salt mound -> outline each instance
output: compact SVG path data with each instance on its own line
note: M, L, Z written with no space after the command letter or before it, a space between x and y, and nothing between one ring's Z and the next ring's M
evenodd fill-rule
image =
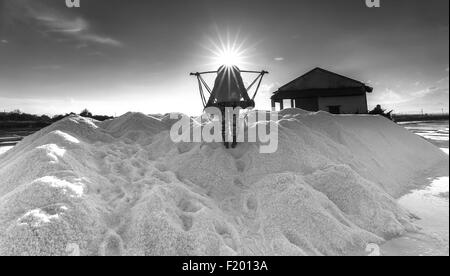
M156 134L168 128L159 118L158 118L140 113L132 113L130 112L114 120L110 120L101 124L107 132L116 138L120 138L137 142L138 140L142 140L142 138L148 137Z
M436 170L448 171L448 156L426 141L383 118L370 116L337 116L322 112L313 113L291 108L280 113L278 151L272 154L259 154L259 143L242 143L235 149L226 150L221 144L175 144L170 140L169 129L174 122L169 116L148 116L137 113L129 113L117 119L101 122L74 116L63 120L28 137L0 158L0 255L324 255L347 254L364 249L368 243L381 243L385 240L417 229L412 223L412 215L398 206L395 199L420 183ZM250 127L267 124L264 120Z

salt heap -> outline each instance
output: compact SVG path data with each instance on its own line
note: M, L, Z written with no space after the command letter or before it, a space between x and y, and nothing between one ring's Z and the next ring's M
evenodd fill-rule
M412 221L414 216L398 206L395 199L423 182L427 176L448 171L448 156L423 139L381 117L365 116L337 116L322 112L310 113L295 108L280 113L278 151L272 154L260 154L258 144L242 143L235 149L227 150L219 144L175 144L170 140L169 129L173 122L164 117L130 113L113 120L101 122L74 116L56 123L28 137L0 158L0 255L332 255L351 254L364 249L368 243L382 243L387 239L417 230Z

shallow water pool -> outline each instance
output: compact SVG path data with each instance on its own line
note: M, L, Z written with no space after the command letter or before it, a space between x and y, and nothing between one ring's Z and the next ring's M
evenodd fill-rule
M420 233L409 234L389 241L381 246L381 254L389 256L422 256L449 255L449 175L445 176L438 176L433 179L429 179L429 184L423 189L412 191L398 200L399 204L407 210L421 218L414 223L422 229ZM407 129L423 137L440 148L449 155L449 121L443 121L441 122L416 122L403 124Z
M14 147L11 146L3 146L5 147L0 147L0 155L4 154L5 153L12 148Z

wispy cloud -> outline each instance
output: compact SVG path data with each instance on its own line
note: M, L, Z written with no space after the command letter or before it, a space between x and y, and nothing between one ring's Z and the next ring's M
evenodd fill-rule
M284 61L284 58L282 57L277 57L273 59L276 61Z
M62 17L55 14L42 14L36 13L38 14L34 14L34 18L47 28L46 32L67 33L79 33L87 30L89 26L87 22L84 19L80 18L71 19Z
M430 87L417 91L413 92L410 94L414 97L423 97L438 90L440 88L436 87Z
M265 84L261 85L261 89L260 90L262 93L267 92L274 92L275 88L277 84L275 83L268 83L270 84Z
M119 41L109 37L100 36L95 34L90 33L92 34L86 33L88 34L82 34L78 37L83 41L96 43L108 45L112 46L119 47L123 46L122 42Z
M119 41L110 37L100 35L93 32L89 24L85 19L81 18L75 18L73 19L65 17L60 14L52 14L40 15L39 14L33 17L46 27L46 31L50 33L58 33L72 38L80 42L89 43L93 43L119 47L123 44Z
M439 87L433 86L435 87L430 87L414 91L408 94L402 93L399 91L389 88L383 89L385 90L380 91L374 96L373 100L379 104L388 105L392 106L393 105L415 102L419 102L421 101L425 102L426 99L433 98L441 98L447 96L448 98L449 89L444 87Z
M3 44L7 44L10 42L7 40L1 40L0 42Z
M384 91L380 91L376 96L377 101L375 102L382 104L396 104L405 102L409 100L408 98L404 96L390 88L386 88Z
M90 25L85 19L81 18L70 19L57 14L43 16L39 15L34 18L45 26L48 33L59 33L73 38L81 42L87 42L101 44L118 47L122 46L121 42L112 38L96 34L90 30Z
M449 76L445 77L441 79L440 79L435 83L440 84L447 84L448 87L449 77L447 77Z
M13 13L19 11L23 14L15 15L17 16L21 16L23 22L24 15L29 24L37 25L41 32L51 35L61 35L70 40L74 40L80 43L90 43L99 44L117 47L124 46L121 42L113 38L97 33L91 25L85 18L78 16L75 17L66 11L59 10L43 4L42 1L22 0L9 0L10 6L15 7L9 11ZM57 41L68 41L63 39L57 38ZM10 14L9 16L14 16Z

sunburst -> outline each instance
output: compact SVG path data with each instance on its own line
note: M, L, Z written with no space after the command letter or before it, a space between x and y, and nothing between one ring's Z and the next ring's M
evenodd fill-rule
M233 66L237 66L239 67L249 65L251 64L250 59L254 54L254 48L256 44L250 46L246 46L248 38L241 38L240 31L236 32L233 38L229 30L226 33L226 37L223 36L220 31L216 27L217 38L207 37L207 41L206 45L202 45L202 47L210 52L211 56L207 57L211 62L207 65L212 65L216 67L222 66L224 65L229 67Z

